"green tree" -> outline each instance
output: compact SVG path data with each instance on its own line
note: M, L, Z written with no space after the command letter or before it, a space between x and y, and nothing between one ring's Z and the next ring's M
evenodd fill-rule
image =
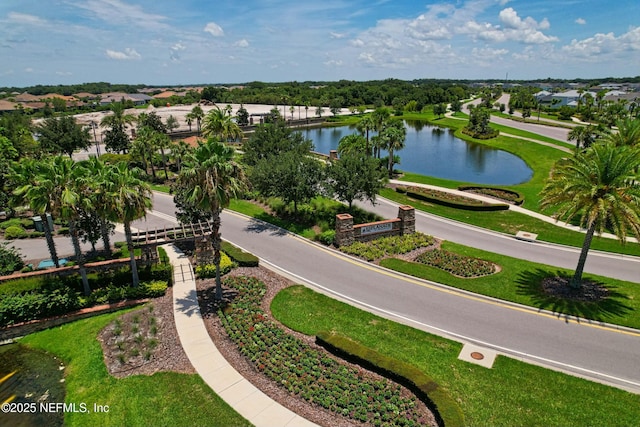
M576 126L570 130L567 137L568 141L576 141L576 152L581 148L588 148L595 140L595 134L594 130L592 126Z
M369 132L375 129L375 124L371 115L367 115L358 121L356 125L356 129L364 135L366 139L366 142L368 149L367 155L371 155L371 146Z
M182 140L175 143L170 146L171 156L176 162L178 173L182 168L182 162L185 157L192 151L192 147L184 141Z
M629 230L636 236L640 238L640 185L637 174L637 168L640 163L640 151L630 147L617 147L611 144L602 144L598 143L583 152L577 152L573 157L558 161L552 170L551 175L541 193L541 208L554 208L556 218L569 221L578 215L582 227L587 230L576 270L570 282L571 288L580 288L582 284L582 276L588 252L595 232L602 233L609 228L623 243Z
M133 115L125 113L124 105L121 103L115 103L111 105L111 110L113 114L105 116L101 121L99 126L110 128L105 132L105 136L104 140L106 149L111 152L128 152L130 145L130 139L126 132L127 126L135 122L135 118Z
M166 127L171 134L174 130L179 128L179 126L180 126L178 121L173 115L169 115L166 121Z
M160 117L155 112L147 113L142 113L138 114L137 123L137 128L139 132L143 128L149 128L158 133L162 133L163 134L167 132L167 127L162 121Z
M249 165L254 165L259 161L267 158L271 156L277 156L285 152L294 151L300 156L305 156L314 148L311 140L307 139L299 132L295 132L281 121L257 126L255 131L243 145L243 149L244 153L243 158L244 162Z
M129 253L132 276L132 283L135 288L139 285L139 279L132 238L131 223L135 220L145 217L147 210L152 207L152 193L149 184L140 178L140 171L136 168L131 168L125 161L110 166L104 184L104 198L108 207L108 219L123 224Z
M249 113L243 105L241 105L236 114L236 119L239 126L247 126L249 123Z
M323 172L320 162L305 155L302 156L294 151L288 151L275 156L259 160L253 168L250 175L250 180L254 187L263 195L269 197L279 197L287 204L294 203L294 213L297 213L299 204L306 202L319 194Z
M223 141L242 139L243 132L235 121L233 121L232 117L226 114L226 111L217 107L214 109L210 110L204 118L202 130L203 135L208 138L212 137L216 137Z
M221 223L220 214L224 208L228 207L231 199L242 193L246 188L246 180L243 169L233 160L234 152L232 148L210 138L206 143L199 145L185 161L176 183L177 193L182 193L186 202L193 207L209 214L213 225L213 232L211 238L212 247L214 251L214 263L216 267L216 296L217 300L222 300L222 290L220 278L220 252L221 240L219 231Z
M38 139L40 143L41 148L46 152L54 154L65 154L72 158L73 152L78 149L87 149L91 144L91 139L88 128L85 128L76 123L75 117L70 116L65 116L58 118L51 118L45 119L41 125L36 126L35 132L39 135Z
M376 196L384 186L386 181L384 170L380 170L378 161L363 153L356 152L343 155L339 160L331 162L328 166L327 171L327 188L329 193L339 200L347 203L351 212L354 200L368 200L375 204Z
M103 248L109 258L112 254L110 241L110 237L115 228L114 224L108 220L110 210L115 208L108 204L112 202L106 198L104 188L108 185L109 173L109 169L102 160L97 157L91 157L87 160L79 163L87 170L87 176L91 178L88 187L88 195L92 200L93 210L89 213L85 213L81 221L80 226L90 242L94 244L95 231L98 232L103 241Z

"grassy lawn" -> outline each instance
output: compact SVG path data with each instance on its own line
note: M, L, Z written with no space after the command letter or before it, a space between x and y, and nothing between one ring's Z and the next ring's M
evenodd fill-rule
M636 425L640 416L640 396L501 356L497 359L492 370L458 360L461 344L383 319L300 286L295 286L282 291L276 296L271 306L274 316L288 326L307 335L314 335L320 331L335 331L387 355L416 366L443 386L462 407L467 426L577 426L596 425L619 426Z
M539 290L542 278L558 275L571 276L573 271L557 268L484 251L445 241L441 248L455 253L492 262L500 266L501 271L492 275L470 279L458 278L440 269L420 263L409 262L391 258L380 261L382 266L414 276L480 294L537 308L640 329L640 291L635 283L591 275L583 276L604 284L610 291L610 297L598 303L581 303L547 296Z
M557 226L523 214L511 211L477 212L451 208L411 199L390 189L383 189L379 195L402 204L409 204L420 210L451 219L484 228L504 233L515 235L517 231L522 230L538 234L538 240L577 247L582 247L585 234L561 228ZM595 236L592 242L591 249L630 255L640 256L640 245L632 243L622 245L616 240ZM423 179L422 182L436 185L429 179ZM418 178L410 175L410 178Z
M102 351L96 337L100 330L123 312L119 312L85 319L27 336L19 341L25 345L44 350L61 358L65 362L66 403L86 403L90 409L94 403L109 406L109 413L65 413L65 425L72 426L192 426L199 425L222 426L239 426L252 425L218 397L198 375L190 375L167 372L157 373L151 376L138 375L118 380L109 374L104 364Z

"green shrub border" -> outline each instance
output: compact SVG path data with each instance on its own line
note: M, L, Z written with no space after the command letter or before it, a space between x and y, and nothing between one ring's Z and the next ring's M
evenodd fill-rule
M516 198L513 203L518 206L524 202L524 196L517 191L505 188L489 186L484 186L475 185L471 186L459 186L458 189L460 191L474 190L479 189L483 189L496 190L512 194L517 197Z
M405 194L409 197L420 200L437 204L454 208L475 211L492 211L509 210L509 204L504 203L498 204L485 204L487 205L458 203L442 199L429 196L423 194L410 191L406 191Z
M399 360L383 355L344 336L329 332L321 331L316 336L317 343L333 353L351 362L373 371L407 387L426 403L433 411L439 426L453 427L464 426L464 417L461 409L454 399L434 381L417 368Z
M255 255L243 251L239 248L228 242L223 241L221 247L222 251L226 253L229 257L241 267L257 267L259 264L259 259Z

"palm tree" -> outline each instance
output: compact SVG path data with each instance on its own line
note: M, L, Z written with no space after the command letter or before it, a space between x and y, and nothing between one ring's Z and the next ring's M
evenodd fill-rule
M232 117L227 115L225 111L217 107L208 112L204 119L203 129L202 132L205 137L216 137L224 141L231 139L235 140L242 137L243 133L237 123L233 121Z
M587 148L593 143L595 138L594 131L592 126L577 126L572 128L567 137L568 141L576 141L576 152L581 148Z
M210 215L213 225L213 230L211 241L214 252L214 263L216 267L216 299L222 299L222 290L220 278L220 248L221 242L219 230L221 224L220 213L229 205L231 198L235 197L246 188L246 180L245 175L240 165L233 161L234 150L210 137L207 142L199 145L189 157L185 159L183 167L177 179L177 186L184 196L185 200L194 207Z
M640 146L640 120L637 119L633 120L628 118L624 120L620 120L616 123L618 130L617 132L611 132L603 139L608 143L619 147L628 146Z
M60 267L59 260L51 228L46 216L52 212L52 200L49 198L52 193L52 182L48 180L43 180L37 173L40 167L41 160L27 158L23 158L20 162L12 165L11 179L17 184L13 194L15 198L12 203L22 206L25 202L29 205L34 214L40 215L43 220L42 224L49 253L56 268Z
M107 184L109 170L103 161L96 157L91 157L87 160L80 163L87 171L87 176L90 177L91 182L88 189L89 195L93 200L93 207L100 219L100 232L103 242L104 250L109 258L112 254L110 240L110 236L111 232L108 217L110 207L105 199L105 195L104 188Z
M594 233L602 233L608 226L623 243L629 230L640 238L640 184L637 179L636 169L640 161L640 150L629 147L617 147L611 144L597 143L584 152L577 152L573 157L558 161L552 170L550 177L541 193L541 208L556 208L556 218L568 221L579 215L581 225L587 230L576 270L570 282L571 287L577 289L581 287L583 270Z
M363 135L357 134L351 134L347 135L340 139L338 147L338 151L340 156L361 154L369 156L370 152L367 141Z
M170 146L171 155L177 163L178 173L182 168L182 160L192 149L190 145L182 140L177 143Z
M146 216L147 210L152 207L152 193L149 184L140 179L140 171L136 168L130 168L127 162L119 162L109 168L107 179L104 183L104 196L109 214L109 219L123 224L129 253L132 276L132 283L135 288L139 285L139 280L132 239L131 222Z
M393 121L384 127L380 133L380 136L383 141L385 146L388 151L388 168L389 178L393 178L394 152L403 149L405 145L406 129L401 121Z
M129 124L134 123L136 119L133 115L129 114L125 114L125 109L123 103L115 103L111 105L111 110L113 114L103 117L100 123L100 127L107 127L111 128L118 127L123 127Z
M204 116L204 113L200 105L195 105L197 106L194 106L189 114L191 118L195 120L197 125L197 130L199 134L201 131L201 121Z
M362 118L356 125L356 129L360 132L366 137L367 147L370 147L370 143L369 132L375 128L375 124L370 114L367 116ZM368 148L367 155L371 156L371 150Z

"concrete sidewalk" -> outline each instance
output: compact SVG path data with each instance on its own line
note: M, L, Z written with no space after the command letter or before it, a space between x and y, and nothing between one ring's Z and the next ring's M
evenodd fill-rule
M210 338L203 321L198 304L195 279L192 267L187 257L171 244L162 246L166 251L174 269L173 302L175 322L181 344L191 363L201 377L219 396L239 413L257 427L286 426L317 426L274 401L251 384L234 369L219 352Z

